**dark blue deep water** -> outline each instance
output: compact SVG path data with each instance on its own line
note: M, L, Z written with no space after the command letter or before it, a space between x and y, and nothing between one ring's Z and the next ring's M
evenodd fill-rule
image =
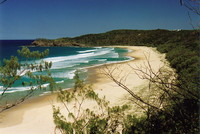
M17 54L17 49L20 49L20 46L23 46L30 45L33 40L0 40L0 56L1 60L4 58L9 58L11 55L16 56Z

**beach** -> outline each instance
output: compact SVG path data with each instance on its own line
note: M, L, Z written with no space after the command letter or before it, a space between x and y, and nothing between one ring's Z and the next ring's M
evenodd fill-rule
M105 96L108 101L109 101L111 106L124 104L126 102L124 98L128 93L111 80L105 75L103 73L107 70L105 69L111 70L115 69L112 74L118 78L122 78L126 75L126 79L122 79L125 85L136 93L141 93L140 87L144 87L148 84L147 80L142 79L135 73L133 71L131 67L132 66L141 68L145 66L148 57L149 62L153 70L156 71L161 67L165 65L168 66L168 64L165 59L165 55L157 52L155 48L146 47L140 46L120 46L126 49L133 50L126 55L135 58L130 61L126 61L118 63L114 63L106 65L97 66L97 67L88 68L88 83L91 83L94 90L101 97ZM56 93L50 94L30 99L23 103L19 105L0 114L0 133L5 134L54 134L55 126L53 120L53 114L52 105L58 106L62 108L63 106L58 102L56 97ZM141 110L135 109L134 110L136 114L141 115ZM91 102L87 101L86 104L88 103L89 107L93 107ZM148 92L142 91L143 94L148 94Z

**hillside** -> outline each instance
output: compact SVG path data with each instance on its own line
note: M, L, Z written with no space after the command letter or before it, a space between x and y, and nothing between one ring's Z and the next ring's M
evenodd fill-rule
M67 38L59 38L54 40L42 39L38 39L33 42L32 45L37 46L94 46L105 45L103 46L110 45L135 45L156 46L160 44L177 43L183 43L185 44L192 41L197 41L199 36L197 31L193 30L175 30L173 31L158 29L156 30L115 30L104 33L96 34L89 34L71 38L65 37Z
M175 83L175 88L168 88L176 93L169 95L167 100L168 106L164 107L162 111L156 110L149 112L147 118L143 118L136 120L136 118L130 119L130 122L134 122L127 131L127 133L136 133L141 131L144 133L173 133L177 134L184 133L199 133L199 127L198 123L199 119L199 108L200 74L200 68L199 53L200 47L199 32L195 30L177 30L173 31L157 29L158 30L115 30L104 33L96 34L90 34L72 38L61 38L53 40L39 39L33 42L32 45L39 46L91 46L124 45L147 46L156 47L158 51L162 53L166 53L166 58L170 63L171 67L173 67L177 74L177 79ZM164 82L163 85L168 87L168 84Z

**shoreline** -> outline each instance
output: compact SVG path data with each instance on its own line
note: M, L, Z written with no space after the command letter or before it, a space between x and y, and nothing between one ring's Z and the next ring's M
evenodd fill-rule
M130 52L123 52L123 55L123 57L118 57L121 58L126 58L128 59L123 59L122 61L122 59L118 61L119 60L115 61L109 61L106 59L104 60L108 62L106 63L97 63L97 64L95 63L94 65L90 65L78 68L77 70L82 70L84 73L85 69L86 71L91 68L97 67L105 65L114 64L120 63L123 62L121 63L128 61L133 60L132 57L128 56L125 55L127 54L124 54L125 53L129 53ZM30 87L26 86L28 87L25 86L25 87L21 85L20 85L18 90L18 87L10 87L9 90L5 93L15 93L13 94L17 93L16 94L21 92L25 92L29 90ZM64 79L60 80L54 81L57 83L64 83ZM45 83L47 84L43 84L40 86L44 87L48 87L49 85L49 83ZM72 74L72 76L69 76L65 77L70 79L68 80L72 80L74 75ZM107 48L114 48L117 46L105 46L106 49ZM91 48L103 48L104 46L100 46L98 47L88 47ZM71 73L71 72L74 73L76 70L75 69L68 72ZM64 89L67 88L72 88L70 87L63 87ZM34 85L35 88L38 85ZM120 47L123 49L126 49L122 47ZM22 87L23 87L23 89L19 89ZM49 58L53 58L51 57L46 57ZM46 91L49 92L49 90ZM45 91L44 94L46 94ZM10 90L13 89L15 90ZM128 51L128 49L126 50ZM1 89L1 85L0 87Z
M59 105L56 99L56 93L52 94L45 94L45 95L30 99L19 105L2 113L0 120L0 133L8 132L11 134L15 134L16 132L21 133L29 132L34 134L35 132L43 134L46 133L53 133L54 127L53 121L52 104ZM99 70L105 66L104 65L96 66L87 68L87 81L93 85L94 91L103 96L105 95L108 100L110 101L111 105L115 105L121 103L121 99L127 92L121 89L114 84L107 78L100 73L99 74ZM106 66L110 67L119 65L126 69L124 70L129 70L126 64L141 64L145 59L144 55L143 55L145 51L153 53L153 59L152 63L156 63L154 68L156 69L162 64L166 64L162 61L165 54L161 54L154 51L154 48L145 47L141 46L109 46L112 47L118 47L125 48L129 50L134 50L125 54L134 58L134 59L128 61L124 61L117 63L110 63ZM130 78L127 82L127 85L131 88L140 86L146 83L135 76L131 73ZM114 86L115 94L111 92ZM45 126L40 126L37 124L45 124ZM134 78L134 82L132 82L132 78ZM29 117L32 115L33 117ZM47 117L43 116L47 115ZM49 112L47 113L44 112Z
M24 102L12 108L5 111L4 111L2 115L0 114L0 128L12 126L19 124L22 122L24 113L25 111L22 112L22 108L23 110L25 106L27 110L29 108L34 108L37 103L41 106L41 107L46 104L42 101L47 100L51 99L55 101L56 100L57 92L58 91L51 93L44 93L38 96L34 96L28 99ZM114 62L101 64L88 67L81 68L81 70L86 70L87 74L86 82L89 83L95 83L98 81L95 81L89 78L95 76L94 73L96 73L95 69L105 65L119 64L124 63L131 61L135 59L134 57L128 55L129 51L124 55L130 57L133 59L122 61ZM10 120L10 118L13 118L12 112L15 111L17 111L20 115L20 117L19 117L13 121L8 124L1 124L1 122L4 122L6 120ZM116 46L98 46L101 47L111 47L115 48L116 47L120 48L124 48L128 50L131 50L129 49L124 47ZM71 88L67 88L63 90L68 90ZM3 118L1 118L2 116L6 116L9 118L4 117ZM89 74L91 74L93 75L89 77ZM11 116L7 116L8 115L10 115L11 113ZM40 103L41 101L43 102L41 103ZM132 49L131 52L133 51Z

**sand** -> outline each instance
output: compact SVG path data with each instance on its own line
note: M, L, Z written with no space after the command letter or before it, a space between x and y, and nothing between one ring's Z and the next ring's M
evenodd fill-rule
M89 74L88 75L88 79L89 83L92 83L94 90L101 96L105 96L108 101L110 101L110 106L116 105L120 105L125 102L125 98L123 97L127 95L127 92L125 90L118 86L111 80L105 75L103 74L106 69L113 70L114 68L113 74L117 79L121 79L124 84L129 88L135 92L135 93L140 92L140 87L144 87L144 85L147 85L147 81L140 78L135 74L130 66L138 67L141 68L145 66L146 62L146 56L147 56L151 65L153 70L157 70L164 65L167 65L164 54L161 54L154 48L139 46L121 46L128 49L133 51L126 54L129 56L134 57L134 60L129 61L125 62L117 63L90 68L88 70ZM43 96L27 100L27 101L19 105L0 114L0 134L53 134L55 126L53 120L52 105L60 106L62 109L62 105L58 102L57 103L56 94L52 94ZM142 114L140 110L134 109L136 114ZM89 102L85 103L91 107L92 107L93 103ZM144 94L146 92L142 91Z

